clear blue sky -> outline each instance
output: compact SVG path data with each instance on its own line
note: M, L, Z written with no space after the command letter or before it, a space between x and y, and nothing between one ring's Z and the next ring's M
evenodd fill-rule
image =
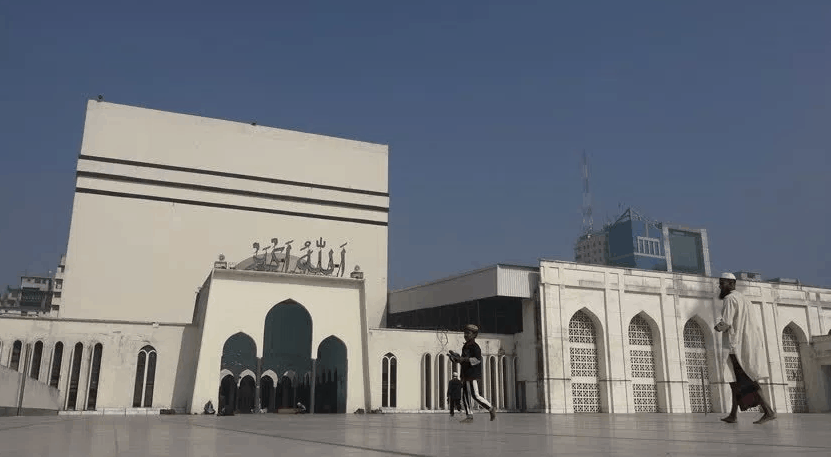
M654 219L708 228L714 271L758 270L766 277L796 277L806 283L831 286L831 184L831 2L823 0L764 2L723 2L383 1L258 2L3 2L0 35L0 284L17 284L19 274L52 271L67 243L76 162L83 129L85 100L104 93L107 101L389 144L390 205L389 286L398 288L498 262L533 264L540 258L573 260L572 245L581 227L580 149L589 153L597 224L617 214L619 201L637 207Z

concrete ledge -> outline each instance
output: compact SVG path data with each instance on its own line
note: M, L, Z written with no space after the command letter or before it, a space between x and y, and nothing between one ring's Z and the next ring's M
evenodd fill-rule
M137 416L160 415L160 408L102 408L94 411L58 411L57 414L63 416ZM176 414L179 414L178 409ZM186 414L183 411L182 414Z
M58 411L54 410L35 408L22 408L20 412L20 416L47 416L58 415ZM17 416L17 407L0 407L0 417L6 417Z

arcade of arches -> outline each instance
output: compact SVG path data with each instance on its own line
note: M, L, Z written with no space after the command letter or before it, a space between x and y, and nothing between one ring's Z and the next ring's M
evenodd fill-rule
M571 389L574 413L609 412L608 402L601 387L607 365L601 338L603 334L588 313L582 310L575 313L569 321L568 334L571 377ZM661 394L659 386L663 370L657 356L661 349L658 344L659 339L653 324L643 312L631 318L628 329L628 363L632 378L630 390L634 402L635 412L666 412L658 400ZM683 333L683 347L687 379L687 404L689 412L713 412L714 371L716 358L713 349L713 334L705 331L700 321L694 317L685 322ZM783 359L788 389L788 412L807 412L807 402L799 346L798 329L792 322L782 331Z
M264 325L263 357L258 358L256 344L252 337L244 333L237 333L228 338L223 347L219 385L219 412L223 414L294 411L299 403L317 413L345 413L348 365L346 345L338 337L330 336L320 343L316 351L316 358L312 360L312 317L300 303L288 300L275 305L267 314Z

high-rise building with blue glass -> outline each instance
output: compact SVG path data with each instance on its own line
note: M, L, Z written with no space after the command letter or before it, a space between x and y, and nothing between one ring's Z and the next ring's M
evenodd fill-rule
M599 264L649 270L696 274L711 276L708 241L706 229L698 229L655 221L645 218L630 207L613 223L607 225L600 231L582 236L578 239L575 250L576 262Z

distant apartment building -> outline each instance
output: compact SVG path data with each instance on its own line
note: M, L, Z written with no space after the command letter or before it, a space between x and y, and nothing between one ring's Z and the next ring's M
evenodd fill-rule
M575 248L575 260L580 263L614 266L647 270L697 274L707 276L711 275L708 240L706 229L696 229L674 224L652 221L629 208L613 223L606 225L601 231L581 236L577 241Z
M608 234L602 231L584 235L579 238L575 246L575 260L579 263L584 263L602 265L606 265L608 261Z
M59 311L62 303L62 294L64 275L66 260L66 255L62 255L59 264L54 274L53 281L53 290L50 308L51 313L56 315Z
M0 313L25 315L55 314L59 310L63 283L63 277L66 256L62 256L58 267L53 275L51 271L48 275L27 275L21 276L19 286L15 288L7 286L6 291L0 295Z

